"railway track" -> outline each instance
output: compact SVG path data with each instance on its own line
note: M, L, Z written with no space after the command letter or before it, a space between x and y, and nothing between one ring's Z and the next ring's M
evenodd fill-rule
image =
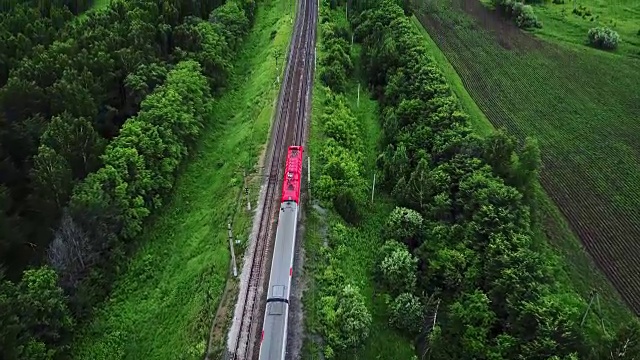
M256 215L260 217L252 252L248 251L243 271L249 271L245 286L241 284L233 322L240 322L235 332L233 326L228 339L228 348L225 359L236 360L257 358L259 346L253 346L258 343L264 312L263 292L270 264L274 222L279 200L284 155L289 145L304 145L306 126L309 111L315 59L315 50L317 15L317 0L299 0L294 30L287 58L285 73L278 100L276 118L272 130L269 155L266 160L267 177L264 186L264 199L261 210Z

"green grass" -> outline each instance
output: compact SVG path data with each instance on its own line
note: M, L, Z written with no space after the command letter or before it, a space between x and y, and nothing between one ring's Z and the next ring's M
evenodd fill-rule
M579 45L585 45L588 31L591 27L602 26L609 27L618 32L622 40L616 53L640 57L640 21L640 3L636 0L618 0L614 1L598 0L576 0L576 7L585 6L592 15L584 18L572 13L573 7L573 1L569 0L564 4L557 4L549 3L543 6L535 6L535 13L543 23L543 28L535 32L542 37L549 40L566 42Z
M541 123L545 121L545 117L535 117L535 113L529 114L526 110L535 99L523 95L526 89L518 91L518 86L523 87L531 83L517 80L519 65L521 75L526 76L542 69L525 54L509 54L490 43L487 36L480 34L472 35L470 31L458 26L457 32L452 31L448 36L440 36L440 46L447 50L446 56L414 17L414 24L425 37L425 41L432 57L437 61L456 95L460 98L463 107L470 115L474 130L481 135L490 134L494 127L464 87L453 65L449 62L449 58L455 59L457 67L466 76L466 80L471 84L469 92L478 97L479 103L484 104L484 110L495 119L499 118L489 105L497 103L485 100L492 95L497 97L497 101L516 101L503 93L510 89L520 96L520 102L513 104L497 104L498 108L512 107L509 122L532 122L530 129L524 129L524 133L541 137L546 136ZM552 247L543 246L543 251L548 251L550 256L559 256L557 276L560 284L574 289L588 301L590 291L595 288L601 296L602 314L609 329L632 315L610 283L599 269L578 238L569 226L566 219L556 205L542 189L538 188L537 195L543 227L536 228L536 237ZM482 69L483 80L479 80L473 75L470 64L472 56ZM545 89L550 92L559 91L551 86L559 85L550 78L546 78L549 86L530 93L539 94ZM554 118L577 121L569 112L557 114ZM492 88L495 92L490 95L479 91L479 83ZM584 148L588 144L580 144L583 139L578 138L566 146L577 146ZM599 326L597 319L593 315L588 326ZM503 62L490 63L487 58L492 55L494 60L503 57ZM545 60L542 54L528 54L538 60ZM555 128L547 128L551 133L561 131L561 126ZM457 51L453 49L464 49L463 44L473 50ZM542 148L543 152L548 152L550 147ZM450 19L463 15L456 13ZM469 21L463 18L458 24ZM534 110L542 112L539 106ZM569 96L561 99L568 101ZM452 47L446 46L452 42ZM552 62L547 59L547 64ZM519 105L521 110L517 111Z
M105 8L110 4L111 0L94 0L93 4L92 5L92 10L101 9Z
M227 237L227 218L235 209L239 209L234 219L234 234L246 241L251 218L235 200L242 186L242 168L248 164L254 164L267 138L278 89L274 84L276 69L272 51L277 48L285 52L293 29L285 0L259 1L255 26L248 37L236 63L236 74L227 93L217 100L213 118L202 136L199 146L175 186L175 194L168 204L145 228L145 232L139 240L141 247L133 256L128 267L117 282L110 298L97 310L94 320L82 329L74 347L74 359L198 359L202 357L209 327L229 273L230 258ZM254 189L258 186L256 177L253 185ZM271 40L272 31L278 32ZM259 192L251 191L255 198Z

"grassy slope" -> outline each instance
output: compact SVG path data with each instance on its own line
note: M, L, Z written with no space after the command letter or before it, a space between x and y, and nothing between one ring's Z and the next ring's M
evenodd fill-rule
M75 358L96 360L101 359L196 359L202 356L209 325L229 272L229 254L226 225L227 216L238 207L236 197L242 186L242 165L254 163L266 140L278 90L274 85L276 73L272 51L277 48L285 51L291 35L292 28L289 11L285 0L267 0L259 2L256 23L236 63L236 74L229 91L216 102L215 116L201 138L200 145L176 184L175 195L159 215L147 226L140 242L142 246L132 258L130 265L116 285L111 297L97 313L93 322L85 328L75 345ZM249 215L239 210L234 220L234 233L240 237L247 236L250 223ZM277 31L275 38L270 40L271 31Z
M544 6L536 6L535 13L545 26L535 32L546 39L582 45L586 43L587 33L590 28L598 26L604 26L612 28L620 34L622 41L616 53L640 57L640 21L640 2L636 0L619 0L615 1L599 0L576 0L576 6L585 6L593 15L584 18L572 13L573 7L573 1L569 0L564 4L556 4L550 3Z
M391 200L377 196L375 205L367 215L365 221L358 227L349 227L351 241L345 252L334 254L348 280L360 288L373 319L369 337L363 347L354 353L347 354L345 359L396 359L401 360L410 359L414 352L410 343L389 326L386 314L387 308L381 293L376 293L375 282L372 275L374 250L383 243L379 233L386 218L393 208ZM314 310L320 295L314 287L313 276L325 269L320 260L319 255L323 246L325 228L336 222L343 222L341 218L332 211L328 216L320 215L315 209L308 209L304 244L306 257L305 270L309 279L309 287L303 296L307 332L313 332L318 323L318 315ZM372 180L381 132L377 114L377 101L370 99L365 86L360 88L360 101L357 107L358 89L358 82L353 78L346 94L351 110L360 122L366 153L365 177ZM308 149L309 155L316 159L322 145L323 137L318 119L323 112L323 103L325 94L318 77L319 70L314 81L312 120ZM304 359L319 359L317 346L307 338L304 345ZM312 169L312 178L318 178L320 174L317 166ZM352 59L359 59L358 54L353 54ZM345 23L345 18L336 21ZM343 16L345 12L335 11ZM360 68L356 60L355 67ZM359 47L355 45L354 53Z
M568 226L566 220L556 206L542 189L538 187L538 198L540 209L546 224L554 224L546 230L537 229L538 238L543 239L554 248L553 256L558 255L560 259L559 281L576 289L577 292L585 296L594 288L598 290L602 297L601 301L602 311L608 323L614 324L620 322L630 315L628 310L610 283L599 270L578 239ZM453 91L461 101L462 106L470 115L472 124L477 133L481 135L488 135L494 128L487 118L479 109L465 88L460 78L453 67L428 33L414 16L412 19L415 26L423 35L431 56L437 61Z

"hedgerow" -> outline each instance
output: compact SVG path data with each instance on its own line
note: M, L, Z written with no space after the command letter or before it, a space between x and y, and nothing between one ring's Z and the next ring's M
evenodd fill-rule
M349 46L345 37L348 32L345 28L340 28L332 21L329 5L325 1L320 11L321 35L320 77L326 86L324 90L326 94L323 106L324 111L320 119L323 134L326 138L320 154L321 174L317 185L319 198L335 204L335 208L342 217L351 223L358 223L361 216L360 212L364 201L364 193L365 185L362 178L363 170L363 146L361 138L361 131L354 116L346 103L346 99L343 94L348 76L353 67L350 56Z
M638 328L635 320L611 337L598 328L583 329L579 324L586 304L574 291L560 287L553 276L554 260L543 257L534 244L531 226L532 199L531 190L537 179L540 152L534 140L519 149L514 140L499 132L483 139L472 134L467 115L461 111L457 102L400 6L394 0L383 0L374 4L361 4L360 12L352 17L356 39L363 44L362 60L371 86L375 89L381 105L380 118L385 135L383 152L378 163L384 175L383 186L394 195L399 204L421 214L423 227L409 239L402 239L418 259L417 292L441 299L436 328L428 321L421 331L431 334L423 338L422 346L430 349L432 358L515 358L522 354L531 359L546 359L551 354L566 358L577 354L584 358L601 358L625 342L624 337L629 328Z
M364 193L366 186L363 179L364 147L361 137L362 130L347 104L347 100L344 94L348 78L353 68L350 55L350 50L347 40L349 31L333 22L330 0L323 0L320 10L320 38L319 77L323 83L321 90L324 94L321 113L319 117L320 129L324 138L318 158L320 165L320 175L314 187L317 198L331 205L342 218L353 225L360 222L365 205ZM349 243L350 231L346 226L338 223L331 226L329 246L322 251L323 262L327 265L322 273L316 278L321 293L317 311L320 323L319 330L325 342L323 352L326 359L330 359L362 345L368 336L372 318L358 287L345 281L346 277L341 271L335 254L341 254Z

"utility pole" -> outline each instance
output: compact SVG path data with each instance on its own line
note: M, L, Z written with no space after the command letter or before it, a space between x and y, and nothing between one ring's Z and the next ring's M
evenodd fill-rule
M310 176L311 172L310 161L310 156L308 156L308 168L307 173L308 171L308 196L310 201L311 199L311 193L310 189L311 187Z
M374 197L375 187L375 183L376 175L374 171L373 181L372 192L371 198L371 202L373 203Z
M279 80L280 71L278 65L278 58L281 56L279 48L274 51L274 55L276 62L277 80L278 85L280 83Z
M315 46L314 59L314 72L317 71L317 45Z
M234 277L237 277L237 267L233 242L233 238L231 226L231 224L229 221L228 226L228 231L229 241L231 252L232 257L233 271Z
M592 290L590 296L591 296L590 301L586 310L581 321L580 327L582 327L584 323L589 312L591 306L593 302L596 295L595 291Z
M358 83L357 99L357 107L359 107L360 91L360 83Z
M348 22L348 0L346 1L345 10L345 15Z
M249 188L247 187L245 187L245 192L247 199L247 210L250 211L251 211L250 199L249 194Z
M598 309L598 313L601 321L601 325L605 334L608 335L604 324L604 318L602 314L599 298L599 294L597 292L596 294L596 300Z
M249 190L246 172L246 170L245 169L243 174L244 180L244 191L246 196L247 202L247 210L250 211L251 209L249 194Z

